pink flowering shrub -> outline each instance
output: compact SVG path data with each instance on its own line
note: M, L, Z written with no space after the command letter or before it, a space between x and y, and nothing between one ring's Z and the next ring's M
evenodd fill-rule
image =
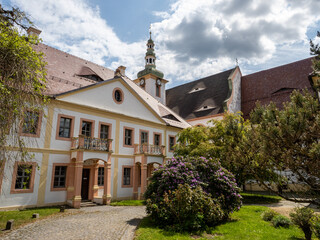
M230 213L239 209L241 205L241 201L240 190L237 186L234 178L232 174L221 166L219 161L201 157L188 159L180 158L173 158L164 165L155 170L145 193L145 197L147 200L147 211L160 226L176 226L175 230L189 230L191 231L204 229L208 227L213 226L227 219ZM208 205L215 210L216 217L212 217L212 211L210 215L203 214L202 209L208 209ZM181 191L187 194L185 198L177 200L177 194L179 195ZM182 221L176 216L188 216L189 221ZM193 207L198 200L202 207L198 208ZM193 218L190 216L202 216L198 218ZM168 202L170 202L170 208L168 208ZM178 205L174 208L175 203Z

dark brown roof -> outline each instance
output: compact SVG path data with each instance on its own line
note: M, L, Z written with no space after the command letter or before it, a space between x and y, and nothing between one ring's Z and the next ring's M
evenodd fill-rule
M242 102L241 107L244 117L248 118L251 111L255 106L256 101L259 101L263 105L273 102L279 107L282 107L283 103L289 100L291 92L295 89L311 88L308 78L308 76L312 71L312 58L308 58L303 60L284 65L248 75L242 77L241 86L241 94Z
M170 108L176 113L186 120L200 117L213 115L225 112L224 111L224 102L228 97L230 93L229 91L228 80L229 77L235 69L235 68L220 73L172 88L166 91L166 105Z
M35 49L44 53L44 59L47 63L47 87L46 94L50 95L54 95L69 91L93 84L98 82L96 81L85 77L81 77L78 75L85 75L96 76L100 79L105 80L110 79L114 77L114 71L91 62L43 44L39 43L41 44L36 45Z

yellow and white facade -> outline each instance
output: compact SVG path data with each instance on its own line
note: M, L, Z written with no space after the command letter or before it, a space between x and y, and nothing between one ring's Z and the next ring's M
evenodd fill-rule
M175 143L175 136L181 129L191 126L140 86L123 75L124 67L120 67L116 72L113 78L101 81L51 95L51 100L42 113L37 114L36 131L28 133L22 133L28 151L35 156L28 162L20 162L18 157L15 161L6 161L0 175L0 208L11 208L67 204L76 208L80 207L81 201L86 200L102 204L108 204L111 200L130 199L140 199L146 189L147 180L154 168L173 156L172 147ZM60 82L69 81L65 86L72 84L72 80L65 80L61 77L54 78L49 76L49 80ZM82 68L82 78L89 70ZM167 81L161 78L162 84ZM28 183L23 186L22 182Z

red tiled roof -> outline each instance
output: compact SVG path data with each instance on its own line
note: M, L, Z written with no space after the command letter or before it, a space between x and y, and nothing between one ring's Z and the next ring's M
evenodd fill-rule
M308 77L312 70L312 58L308 58L300 61L262 71L248 75L242 77L241 86L241 96L242 100L241 107L244 117L248 118L251 111L255 106L255 104L258 100L263 105L273 102L279 107L282 107L283 102L289 101L291 92L295 89L302 89L307 88L311 89L311 86Z
M114 71L91 62L43 44L40 43L34 47L37 51L40 51L44 53L44 59L47 63L47 86L46 95L54 95L73 90L96 83L98 81L91 80L87 78L78 76L79 75L96 75L105 80L110 79L114 77Z

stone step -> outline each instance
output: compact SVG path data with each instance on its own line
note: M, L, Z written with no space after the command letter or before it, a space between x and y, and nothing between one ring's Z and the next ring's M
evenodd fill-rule
M80 205L80 207L93 207L99 205L96 203L94 203L90 201L82 201Z

